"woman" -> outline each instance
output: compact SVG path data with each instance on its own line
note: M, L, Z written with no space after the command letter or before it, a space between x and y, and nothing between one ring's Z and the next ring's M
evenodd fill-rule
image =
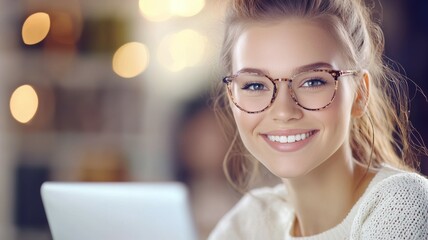
M263 188L250 191L219 223L208 239L428 239L428 179L416 173L411 163L416 160L415 148L408 138L409 128L404 80L382 63L383 37L381 29L371 18L370 11L361 0L237 0L230 4L226 24L227 28L223 45L223 62L227 75L223 80L222 94L217 105L219 116L225 121L226 133L231 133L233 142L225 163L226 174L235 187L242 189L251 180L257 161L282 180L282 184L272 188Z

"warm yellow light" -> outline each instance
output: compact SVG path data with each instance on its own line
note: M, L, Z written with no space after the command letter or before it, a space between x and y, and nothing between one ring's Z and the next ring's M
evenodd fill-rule
M156 22L168 20L171 16L170 6L171 4L170 0L139 0L139 7L140 11L145 18L150 21L154 21Z
M33 45L38 43L45 39L50 29L50 19L48 13L39 12L31 15L26 19L23 25L22 30L22 38L24 43L28 45Z
M170 9L173 14L176 15L184 17L189 17L193 16L197 14L204 8L205 4L205 0L171 0L171 2Z
M186 29L175 34L165 37L161 42L158 49L158 59L161 64L169 70L175 72L179 71L187 67L194 66L201 62L206 51L206 45L207 39L203 36L194 30Z
M164 37L160 43L157 54L158 60L162 66L166 68L170 71L175 72L179 71L185 68L185 62L174 59L173 55L173 51L174 35L169 35L165 37Z
M115 73L122 77L127 78L131 78L136 76L140 74L147 68L149 60L149 53L148 49L144 44L136 42L131 42L121 46L115 53L113 57L112 66Z
M33 87L29 85L22 85L15 90L12 95L10 99L10 110L12 115L18 122L23 123L27 123L33 118L37 111L38 107L38 103L39 103L37 94Z

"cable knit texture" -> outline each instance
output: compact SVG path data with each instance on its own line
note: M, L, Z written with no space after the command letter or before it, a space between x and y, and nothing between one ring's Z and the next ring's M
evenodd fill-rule
M418 174L405 172L389 167L384 167L375 176L364 193L340 224L322 233L307 237L292 237L290 233L294 217L294 208L285 200L287 193L285 188L282 184L272 188L262 188L254 190L245 195L240 201L218 224L208 239L213 240L232 240L236 239L255 240L333 240L337 239L368 240L397 239L428 240L428 179Z

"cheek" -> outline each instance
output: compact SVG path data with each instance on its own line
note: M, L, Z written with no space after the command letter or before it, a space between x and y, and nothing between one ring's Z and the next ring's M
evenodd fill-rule
M348 88L343 88L339 89L336 97L331 106L324 111L320 112L324 122L327 127L334 129L336 134L344 135L344 137L349 130L353 98L352 91Z
M354 87L348 82L343 82L338 91L337 95L337 99L335 99L337 106L336 105L337 110L336 111L340 112L341 115L347 119L350 120L351 116L353 103L354 103L355 93ZM350 79L345 79L348 80L352 80Z
M231 106L236 125L243 141L245 142L248 137L252 136L256 129L262 119L260 114L249 114L245 112L242 111L232 104L232 106Z

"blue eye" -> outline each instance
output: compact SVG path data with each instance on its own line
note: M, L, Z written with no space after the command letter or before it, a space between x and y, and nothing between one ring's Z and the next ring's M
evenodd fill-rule
M326 84L326 81L322 79L309 79L311 80L307 80L302 83L304 84L301 84L301 87L307 87L309 88L314 87L318 87L322 86Z
M248 83L244 85L241 89L245 90L256 91L260 91L267 90L266 86L264 84L260 83Z

